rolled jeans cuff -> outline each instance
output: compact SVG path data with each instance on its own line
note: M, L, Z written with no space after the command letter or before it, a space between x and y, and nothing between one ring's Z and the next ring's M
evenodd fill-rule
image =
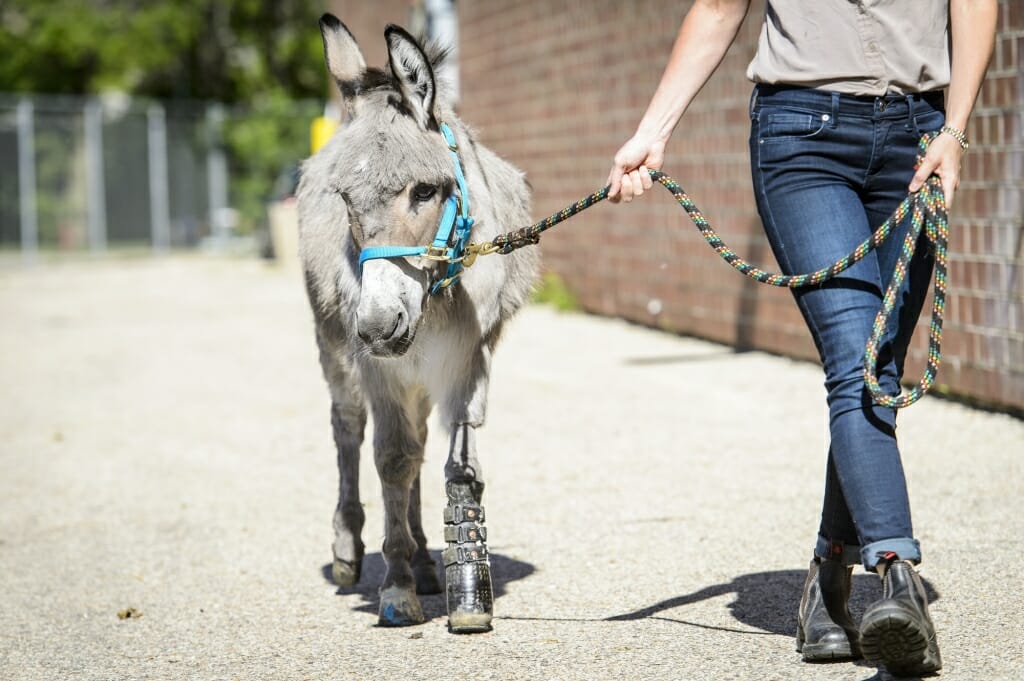
M833 541L823 536L819 535L814 551L814 555L825 560L840 560L844 566L856 565L861 562L861 553L859 545L841 543Z
M860 549L861 558L865 569L874 572L878 564L887 553L894 553L899 559L909 561L915 564L919 564L921 560L920 542L912 538L891 538L867 544Z

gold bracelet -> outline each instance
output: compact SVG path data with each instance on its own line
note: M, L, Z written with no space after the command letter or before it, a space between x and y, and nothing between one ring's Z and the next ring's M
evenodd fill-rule
M969 147L968 139L964 131L949 125L943 125L940 129L940 133L946 133L955 138L961 147L963 151L967 151Z

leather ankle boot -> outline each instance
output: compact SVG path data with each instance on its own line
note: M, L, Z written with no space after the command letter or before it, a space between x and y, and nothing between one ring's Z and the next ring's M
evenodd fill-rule
M910 561L892 559L883 566L883 598L866 609L861 626L861 638L864 655L867 660L883 664L890 673L900 676L910 676L931 673L941 669L942 664L934 627L928 611L927 596L920 578Z
M797 648L804 661L823 661L860 658L860 653L858 629L849 612L848 605L852 582L851 577L852 569L835 560L823 560L816 558L811 562L804 586L798 613Z

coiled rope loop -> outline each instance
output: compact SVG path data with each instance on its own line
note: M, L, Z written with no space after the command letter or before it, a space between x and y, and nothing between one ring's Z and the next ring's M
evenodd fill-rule
M724 261L749 278L773 286L794 288L817 285L835 277L861 260L886 240L895 228L909 215L911 220L894 273L866 344L863 368L864 380L874 402L879 405L896 409L913 404L933 386L940 362L942 326L946 290L948 226L947 208L940 179L933 174L920 190L907 196L896 208L891 216L868 238L847 255L831 265L807 274L785 275L770 273L748 263L729 248L713 229L699 209L676 181L660 171L650 170L651 178L666 188L687 213L705 240ZM879 350L895 306L898 293L904 282L922 230L932 245L935 258L935 281L927 360L922 378L914 388L900 395L888 395L879 385L877 370ZM498 253L507 254L521 247L538 243L542 232L607 198L610 186L596 192L531 226L501 235L490 242L470 245L468 251L479 254ZM935 134L922 136L919 144L919 164Z

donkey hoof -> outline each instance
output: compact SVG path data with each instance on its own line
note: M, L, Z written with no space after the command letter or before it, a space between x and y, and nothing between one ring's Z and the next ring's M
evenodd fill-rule
M360 581L361 567L361 560L352 561L348 561L335 557L333 562L332 571L332 576L334 583L340 587L350 587L355 585Z
M420 603L411 589L394 586L381 591L381 596L378 625L385 627L395 627L415 625L423 623L425 619Z
M416 593L423 595L437 594L441 593L443 589L440 578L438 574L436 563L431 562L420 565L413 566L413 572L416 585Z
M489 564L482 561L450 565L446 566L446 589L450 632L459 634L480 633L490 631L493 611L492 585Z

